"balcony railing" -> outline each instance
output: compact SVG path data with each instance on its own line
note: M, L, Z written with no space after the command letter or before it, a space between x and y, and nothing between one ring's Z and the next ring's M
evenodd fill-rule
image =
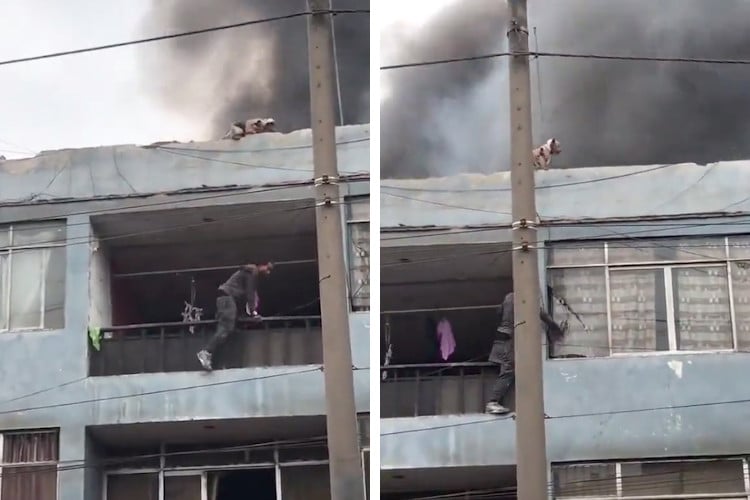
M499 371L498 367L490 363L450 363L442 364L392 365L381 368L381 375L385 372L385 379L381 383L381 418L478 413L483 413ZM512 399L512 393L508 399Z
M216 331L216 321L203 321L194 323L160 323L120 326L102 329L101 350L90 347L90 376L99 376L182 371L196 371L202 369L195 355ZM263 323L241 322L237 330L214 355L214 369L312 364L322 363L321 325L319 316L283 317L264 318Z

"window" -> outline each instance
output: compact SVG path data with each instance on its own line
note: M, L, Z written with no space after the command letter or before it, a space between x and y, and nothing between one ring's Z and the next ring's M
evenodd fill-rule
M0 331L13 331L33 329L58 329L64 326L66 231L64 222L55 221L39 223L19 224L0 227Z
M568 323L568 333L564 341L553 348L552 357L592 357L662 351L674 352L716 351L749 348L750 342L750 273L750 237L675 238L628 241L567 242L553 245L548 264L548 279L553 291L551 299L553 317L558 321Z
M58 446L58 431L25 432L10 432L0 434L0 500L57 500L57 464L59 455Z
M347 219L349 258L350 290L350 298L353 311L364 311L369 310L370 284L369 269L370 237L369 208L369 196L349 198Z
M750 490L746 490L743 471L746 459L738 458L726 458L722 459L691 459L679 461L648 461L594 464L554 465L552 469L555 493L555 497L568 499L606 496L625 499L636 497L641 498L655 496L674 499L699 497L709 499L746 498Z

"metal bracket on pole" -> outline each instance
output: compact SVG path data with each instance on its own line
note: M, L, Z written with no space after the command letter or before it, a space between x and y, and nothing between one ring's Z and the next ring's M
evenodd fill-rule
M339 185L340 176L334 176L324 175L314 179L314 186L318 187L324 185Z
M521 26L516 19L511 19L511 26L508 30L506 34L509 38L512 33L521 33L528 37L529 33L527 28Z
M523 218L518 221L514 221L511 225L512 230L523 229L536 230L538 225L534 222L531 222L524 218Z
M337 201L335 201L329 198L325 198L324 200L316 203L315 206L318 207L331 207L335 205L341 205L341 202Z

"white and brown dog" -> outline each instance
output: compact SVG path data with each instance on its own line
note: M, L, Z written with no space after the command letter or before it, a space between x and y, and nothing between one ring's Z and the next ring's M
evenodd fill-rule
M256 118L241 122L235 122L231 125L230 129L224 137L224 139L229 139L238 140L247 135L252 135L269 132L275 132L275 120L272 118L266 118L264 119Z
M554 137L545 142L542 146L536 148L532 151L535 169L541 169L545 170L549 169L552 155L557 155L561 153L560 143Z

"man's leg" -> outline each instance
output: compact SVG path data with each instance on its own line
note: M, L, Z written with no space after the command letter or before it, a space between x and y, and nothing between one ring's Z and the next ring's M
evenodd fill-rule
M515 381L514 367L508 364L503 364L500 368L500 373L493 387L491 400L488 402L486 410L488 413L499 414L503 414L511 412L508 408L502 405L503 400L513 386Z
M224 343L231 333L233 333L236 327L237 313L237 306L235 301L232 297L224 296L219 296L216 301L217 307L216 317L217 321L217 328L215 333L207 343L203 350L198 353L198 359L205 370L212 370L212 355L219 346Z
M492 396L486 407L486 412L494 414L504 414L509 412L510 410L502 405L503 400L515 382L514 361L514 348L512 340L504 342L495 342L490 356L490 361L499 365L500 371L498 378L495 383L492 392Z

